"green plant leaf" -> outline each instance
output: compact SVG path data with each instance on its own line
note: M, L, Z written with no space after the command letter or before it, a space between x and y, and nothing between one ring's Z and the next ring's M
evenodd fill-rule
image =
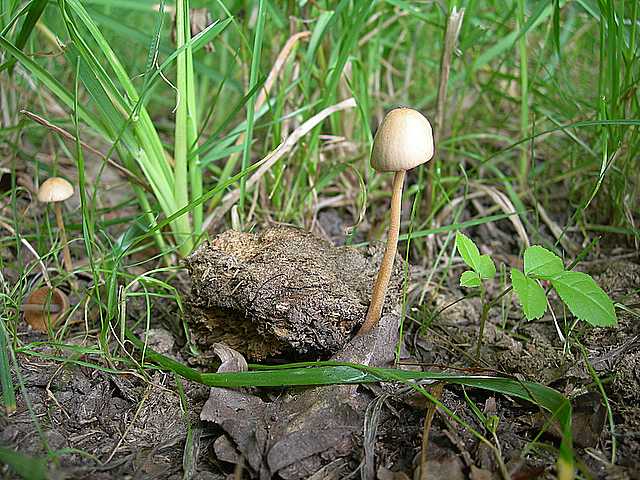
M594 326L612 326L616 324L617 320L615 310L613 303L606 293L600 288L592 277L587 274L580 272L566 271L551 279L552 284L563 301L568 307L572 314L581 320L585 321Z
M465 287L472 288L479 287L481 282L480 277L478 273L470 270L463 272L460 278L460 285Z
M546 311L547 303L544 289L535 280L524 275L520 270L513 268L511 271L511 276L513 288L519 300L525 315L528 320L532 320L542 317Z
M455 244L456 248L462 257L464 261L470 268L479 273L478 266L480 259L480 254L478 249L474 242L468 237L460 232L456 232Z
M489 255L481 255L478 260L477 271L481 279L491 279L495 277L496 273L496 267L493 261Z
M531 246L526 249L524 253L524 273L528 276L533 276L545 280L549 280L564 271L564 267L562 259L552 252L540 246Z

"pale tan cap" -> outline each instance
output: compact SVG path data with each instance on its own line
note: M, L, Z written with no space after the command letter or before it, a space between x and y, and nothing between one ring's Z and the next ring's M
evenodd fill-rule
M72 184L65 179L60 177L51 177L42 184L38 192L38 200L45 203L65 201L72 196L74 192Z
M429 161L433 157L434 147L432 128L426 117L416 110L404 107L399 107L388 112L376 133L374 140L371 158L371 166L378 171L394 171L409 170Z

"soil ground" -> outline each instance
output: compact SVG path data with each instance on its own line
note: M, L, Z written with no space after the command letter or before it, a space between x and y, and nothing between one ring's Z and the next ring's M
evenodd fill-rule
M0 442L31 456L49 455L50 478L172 478L213 479L252 477L251 459L219 458L226 447L221 442L223 430L200 420L200 413L209 396L209 388L181 379L187 405L182 405L175 376L159 371L116 371L117 358L109 362L97 354L78 354L48 344L17 354L21 372L13 378L19 386L17 412L0 418ZM480 312L479 299L469 298L443 310L434 318L432 314L465 294L456 285L456 271L452 271L450 280L428 302L430 308L410 309L405 326L405 343L408 353L403 363L432 370L494 371L541 383L559 390L572 400L576 460L585 478L640 479L640 321L631 313L618 309L619 323L615 328L595 329L579 323L572 332L570 349L562 343L550 316L527 323L509 297L489 315L480 362L474 356ZM514 478L553 478L558 438L553 428L545 429L545 418L536 407L504 396L446 385L441 395L442 402L468 424L499 444L501 455L477 440L464 426L438 410L431 426L427 455L430 478L500 479L499 459ZM366 442L375 449L375 476L380 479L415 478L421 452L425 413L430 404L410 390L397 387L366 388L375 415L365 415L374 424L374 436L364 440L360 428L354 432L351 447L322 456L316 473L280 473L281 478L344 478L358 476ZM589 273L616 300L635 306L639 305L640 263L630 250L601 251L580 264L579 269ZM160 304L151 326L149 347L186 363L193 361L184 349L184 341L176 334L177 308ZM498 419L493 438L470 408L471 402L487 416ZM594 375L603 386L613 413L613 433ZM259 394L269 399L300 395L300 391L270 390ZM18 334L24 343L46 339L20 325ZM89 348L94 338L73 337L66 343ZM616 463L610 462L614 438L616 446ZM2 468L3 478L14 478L6 467ZM428 329L416 325L429 316ZM323 387L325 394L344 387ZM556 312L563 311L555 299L551 300ZM185 272L178 283L189 285ZM185 445L189 428L193 444ZM420 282L419 272L411 280ZM138 315L132 307L129 315Z

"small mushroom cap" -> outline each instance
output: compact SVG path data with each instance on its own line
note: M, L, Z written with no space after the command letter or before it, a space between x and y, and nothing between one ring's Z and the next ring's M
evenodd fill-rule
M401 106L388 112L376 133L374 140L371 158L371 166L378 171L395 171L408 170L427 162L434 156L434 145L432 128L428 120L419 111Z
M65 179L60 177L50 177L40 187L38 194L38 200L45 203L65 201L73 195L74 191L73 185Z
M35 331L46 332L48 325L54 326L61 317L66 314L69 307L69 301L66 295L62 291L57 288L41 287L31 292L26 302L32 308L24 312L24 316L26 321ZM41 309L32 307L37 307L41 305Z

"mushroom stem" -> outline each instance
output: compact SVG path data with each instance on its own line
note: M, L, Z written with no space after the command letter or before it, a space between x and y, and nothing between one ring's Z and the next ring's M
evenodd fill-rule
M375 283L374 283L371 300L365 321L359 330L358 335L366 334L374 328L380 319L389 282L393 269L394 260L396 255L400 226L402 191L406 170L400 170L395 173L393 184L391 203L390 222L386 248Z
M54 209L56 218L56 222L60 232L61 241L63 250L63 256L65 269L70 273L73 271L73 266L68 244L65 227L63 220L61 207L58 203L54 203Z

